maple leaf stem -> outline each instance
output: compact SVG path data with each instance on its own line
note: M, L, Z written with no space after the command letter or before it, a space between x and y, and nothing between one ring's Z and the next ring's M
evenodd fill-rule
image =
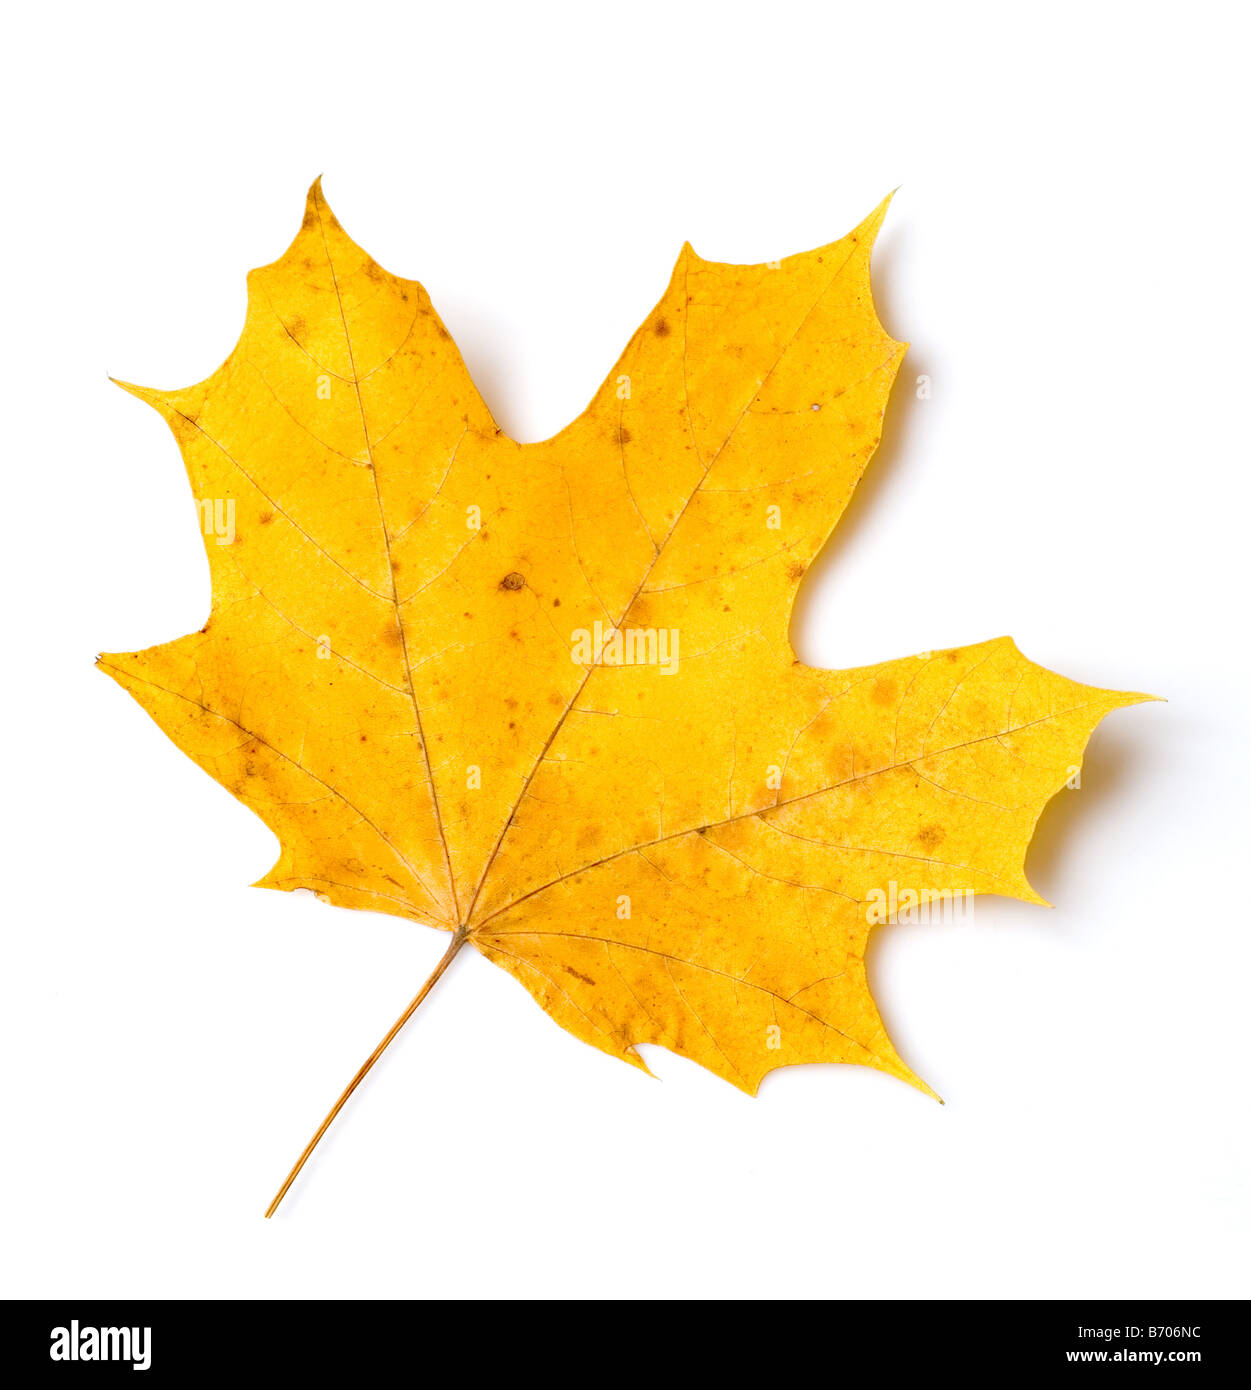
M456 931L448 948L418 992L378 1044L337 1099L287 1176L265 1213L268 1220L274 1213L320 1141L347 1101L445 972L467 939L468 926L461 926Z

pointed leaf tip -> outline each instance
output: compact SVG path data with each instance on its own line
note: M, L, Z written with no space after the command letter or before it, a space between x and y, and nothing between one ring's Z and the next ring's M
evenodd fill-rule
M110 375L109 380L125 392L147 403L155 405L162 399L161 393L153 389L115 378Z
M871 246L876 238L898 189L890 190L877 206L862 221L856 228L853 235L866 238Z

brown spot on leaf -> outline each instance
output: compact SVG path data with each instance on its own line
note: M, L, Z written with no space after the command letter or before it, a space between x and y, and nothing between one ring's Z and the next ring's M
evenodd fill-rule
M662 317L656 320L653 330L656 336L662 338L669 336L671 329L667 319Z
M889 678L881 677L874 683L871 693L871 697L875 704L889 706L895 702L897 691L896 683Z
M921 828L918 832L917 837L918 843L927 850L934 850L941 844L946 837L946 830L938 824L931 824Z
M516 591L522 589L525 585L526 581L524 576L518 572L514 571L505 575L501 580L499 584L499 588L510 591Z
M568 964L562 963L562 968L570 975L589 986L595 986L594 979L580 972Z

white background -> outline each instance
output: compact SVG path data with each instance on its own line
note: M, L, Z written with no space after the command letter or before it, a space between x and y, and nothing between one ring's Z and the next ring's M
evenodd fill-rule
M5 835L1 1292L21 1296L1246 1296L1247 1211L1247 348L1246 51L1232 5L485 5L33 5L6 20L4 287ZM1080 680L1169 697L1113 715L1095 736L1082 784L1047 810L1028 868L1053 910L982 898L974 927L884 928L870 957L873 986L900 1050L948 1104L860 1068L806 1067L775 1073L754 1102L686 1061L649 1049L657 1082L567 1037L506 974L466 951L347 1110L273 1222L260 1213L329 1103L429 971L446 941L423 927L248 888L277 855L270 831L173 747L120 688L91 669L97 650L134 650L199 628L209 610L207 568L175 443L158 415L109 385L105 373L169 388L202 378L227 354L243 321L246 270L278 256L299 224L306 185L320 171L336 214L386 267L424 281L499 422L523 441L547 437L579 412L661 290L683 238L707 258L759 262L834 239L901 184L874 262L883 322L911 344L871 475L801 599L796 642L810 662L847 666L1011 633L1029 657Z

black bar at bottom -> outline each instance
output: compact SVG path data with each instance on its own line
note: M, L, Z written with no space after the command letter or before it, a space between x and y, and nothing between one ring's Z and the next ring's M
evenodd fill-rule
M1137 1366L1186 1377L1199 1367L1232 1369L1245 1364L1246 1301L1089 1302L845 1301L817 1307L801 1303L756 1304L748 1317L728 1324L706 1306L677 1302L667 1328L608 1303L584 1303L572 1314L566 1304L493 1303L466 1321L412 1301L9 1301L1 1311L0 1367L11 1385L96 1380L122 1375L139 1385L241 1373L310 1376L319 1384L338 1376L369 1383L400 1364L415 1378L442 1379L448 1358L465 1355L464 1368L486 1376L482 1340L499 1350L500 1365L521 1374L592 1377L606 1369L620 1375L634 1361L636 1380L672 1380L686 1369L701 1383L728 1363L737 1383L752 1375L774 1375L823 1364L822 1379L833 1381L865 1362L881 1372L982 1370L1009 1377L1017 1368L1098 1378L1115 1368Z

